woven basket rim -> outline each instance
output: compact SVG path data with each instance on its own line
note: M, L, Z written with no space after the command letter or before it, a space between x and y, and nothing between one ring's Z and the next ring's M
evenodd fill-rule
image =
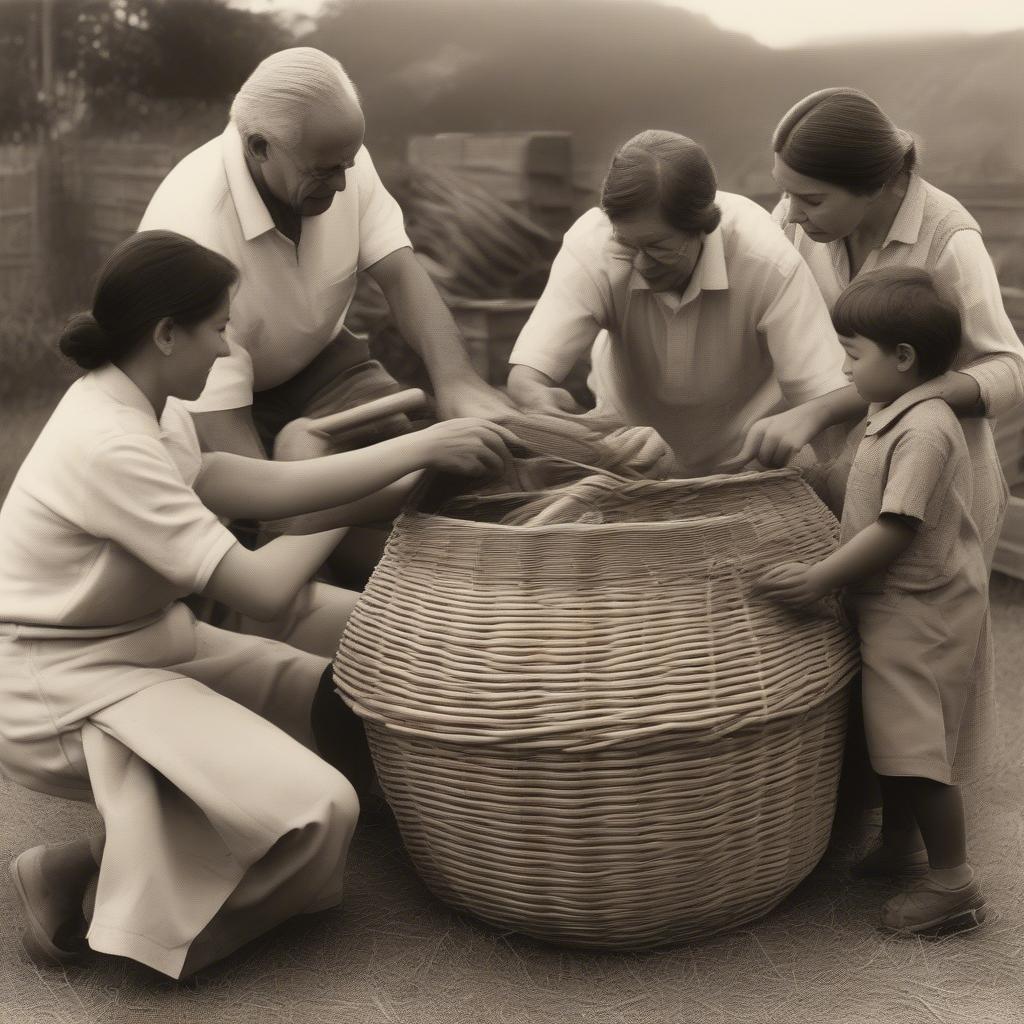
M793 498L816 525L792 550L815 550L825 542L824 508L797 470L783 469L664 481L622 481L632 494L668 495L667 506L679 505L679 517L644 522L503 524L406 509L396 525L383 560L347 623L335 663L336 680L347 702L363 717L396 732L460 745L585 750L649 743L670 732L714 741L741 729L802 714L846 686L856 672L856 646L836 613L827 626L788 624L785 610L750 605L728 549L715 570L739 596L723 605L716 618L706 607L710 590L683 586L696 567L708 568L700 544L679 546L690 530L717 532L745 518L746 499L754 493L772 523L780 518L779 491ZM637 572L631 545L607 564L576 560L580 545L601 545L609 537L622 544L635 537L666 561L665 578L651 593L648 576ZM563 561L576 566L569 595L544 605L520 580L521 558L541 554L538 570L563 580ZM489 546L510 553L493 579L498 591L511 585L513 598L504 611L489 590L481 604L478 584ZM609 580L625 585L631 601L599 600L598 641L582 645L594 629L584 621L592 587L607 587ZM417 587L434 596L391 603L403 564ZM404 640L400 655L381 667L379 631L387 626ZM435 602L448 593L435 577L446 565L453 573L450 600L466 614L446 614ZM651 626L633 624L642 607L650 607ZM494 639L493 656L481 657L481 637ZM677 622L681 601L694 624ZM422 673L429 673L438 685L422 690ZM539 653L545 643L552 645L546 661ZM784 537L792 537L792 523L785 521ZM690 502L703 491L711 501ZM460 542L466 545L466 557L456 556ZM679 593L668 585L678 577Z
M457 523L458 528L502 532L570 534L584 532L591 534L609 531L621 532L624 524L620 522L596 523L575 522L534 525L506 524L475 520L407 507L399 518L420 524L427 522L441 527ZM795 479L803 481L803 475L797 469L783 469L660 480L642 480L621 476L603 469L595 469L593 473L620 481L635 491L698 491L756 481ZM687 519L643 521L630 521L628 525L631 532L667 532L684 528L689 523L694 524L733 518L743 514L735 512L709 513ZM498 494L495 499L507 496Z

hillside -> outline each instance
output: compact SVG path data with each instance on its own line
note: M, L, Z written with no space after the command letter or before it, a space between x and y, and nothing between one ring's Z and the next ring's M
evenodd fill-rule
M800 96L825 85L848 84L868 90L898 122L922 138L928 174L937 182L1018 181L1024 161L1024 32L981 37L951 36L787 50L769 49L740 34L723 31L700 15L656 2L605 0L340 0L326 11L308 42L336 55L346 65L362 92L370 126L369 141L381 158L401 158L408 134L468 130L560 129L573 132L581 178L595 180L615 145L643 127L664 127L684 132L706 143L726 187L756 191L770 188L768 151L771 132L780 115Z

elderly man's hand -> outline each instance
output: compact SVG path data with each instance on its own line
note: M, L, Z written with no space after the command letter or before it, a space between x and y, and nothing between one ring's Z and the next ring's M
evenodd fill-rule
M509 396L524 411L558 415L568 414L582 414L587 411L568 391L560 387L544 374L530 367L519 365L513 367L508 383Z
M830 591L820 580L815 566L792 562L778 565L769 570L753 585L752 593L788 606L803 607L814 603L827 595Z
M736 456L722 464L722 471L732 472L756 463L767 468L776 468L784 466L822 430L820 410L802 405L757 421L748 429L742 448Z
M436 397L438 415L440 419L473 418L499 421L510 416L516 410L507 395L477 378L476 380L467 380L438 390Z

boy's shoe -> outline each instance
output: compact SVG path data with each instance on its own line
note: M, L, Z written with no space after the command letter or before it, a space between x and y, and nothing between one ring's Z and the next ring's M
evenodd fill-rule
M863 857L852 865L850 872L853 877L858 879L875 878L892 878L901 879L920 878L928 873L929 865L927 852L924 848L907 853L894 851L880 842Z
M928 876L911 881L906 889L886 902L881 913L881 922L884 929L907 934L933 933L964 930L980 926L987 917L986 902L977 884L973 879L962 886L953 889L942 886Z

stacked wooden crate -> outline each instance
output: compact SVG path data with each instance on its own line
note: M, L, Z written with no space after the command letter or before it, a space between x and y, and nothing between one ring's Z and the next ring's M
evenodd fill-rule
M407 154L414 176L417 167L430 172L449 172L475 189L482 189L500 203L511 207L549 235L553 243L548 259L554 254L561 235L576 217L571 134L559 132L504 132L496 133L450 133L410 138ZM508 373L508 356L535 303L535 291L531 296L509 295L449 295L449 304L467 344L471 358L480 375L497 386L504 383ZM570 387L585 396L585 366L580 366L571 376ZM415 215L415 203L408 212Z
M997 420L995 431L996 446L1011 492L1005 520L992 565L997 571L1024 580L1024 404L1008 412ZM1024 289L1003 286L1003 298L1007 313L1019 335L1024 337Z
M494 196L523 213L542 227L561 233L570 226L574 218L573 168L571 134L562 132L502 132L498 133L447 133L429 136L414 136L409 141L407 154L410 165L453 170L484 188Z

